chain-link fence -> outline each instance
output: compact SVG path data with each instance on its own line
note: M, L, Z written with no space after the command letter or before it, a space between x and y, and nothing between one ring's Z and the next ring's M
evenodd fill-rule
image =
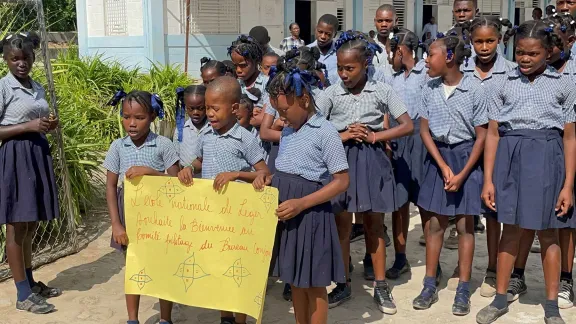
M58 129L53 135L49 136L59 192L61 217L55 221L39 223L33 241L33 267L39 266L78 251L78 237L76 227L76 216L80 214L78 204L72 201L72 197L70 179L65 157L65 149L63 143L62 131ZM42 0L0 0L0 38L3 39L8 33L25 32L32 31L38 33L42 39L41 48L36 54L35 66L32 71L33 78L45 87L47 95L47 99L50 103L52 113L58 117L58 110L51 64L49 59L45 17ZM0 281L7 279L11 276L6 253L6 226L2 224L0 232ZM3 61L0 65L0 76L5 76L7 69Z

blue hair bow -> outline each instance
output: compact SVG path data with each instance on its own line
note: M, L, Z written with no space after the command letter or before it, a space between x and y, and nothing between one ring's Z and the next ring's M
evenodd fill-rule
M120 88L108 102L107 105L112 106L117 106L124 97L126 97L127 94L121 89Z
M453 56L453 50L449 49L447 51L447 59L451 59Z
M164 109L163 107L163 103L161 99L158 95L154 93L151 97L151 103L153 111L154 111L159 119L163 119L165 115Z
M551 27L547 27L545 30L546 32L551 33L553 32L553 28Z
M561 25L560 29L564 34L567 30L567 26L565 25Z
M342 32L339 38L335 43L335 47L337 51L342 45L343 45L348 42L356 39L356 37L353 32L354 31L348 30L350 31Z
M437 33L436 37L439 38L444 38L445 37L444 33L440 32L438 33Z
M185 104L184 101L184 88L180 87L179 86L176 90L176 96L177 94L176 101L176 125L178 132L178 142L182 142L183 138L183 130L185 122L186 110Z
M303 95L303 88L310 92L311 90L311 85L316 85L317 81L316 77L312 75L309 71L305 70L301 70L298 68L293 68L286 77L285 82L285 88L293 87L295 94L299 97Z

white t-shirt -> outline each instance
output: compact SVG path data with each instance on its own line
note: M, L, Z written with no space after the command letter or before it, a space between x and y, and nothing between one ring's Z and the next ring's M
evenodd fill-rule
M450 86L443 84L444 94L445 94L445 98L448 99L448 98L455 90L457 86L458 85Z
M436 36L438 32L438 25L436 24L432 24L429 23L425 24L422 31L422 35L425 36L428 31L431 35L431 39L436 39ZM428 40L428 38L425 39Z

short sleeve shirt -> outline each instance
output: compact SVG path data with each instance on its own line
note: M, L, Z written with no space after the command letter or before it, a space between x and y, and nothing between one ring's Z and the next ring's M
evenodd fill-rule
M46 97L46 93L43 87L34 80L30 79L31 89L25 88L9 71L8 74L0 80L0 101L2 104L0 108L0 125L5 126L25 123L36 119L49 116L49 106Z

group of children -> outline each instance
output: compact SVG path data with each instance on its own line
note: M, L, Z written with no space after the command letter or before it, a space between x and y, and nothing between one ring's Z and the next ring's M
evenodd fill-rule
M249 182L258 190L269 184L279 189L278 224L270 273L288 285L283 296L292 300L296 323L327 323L328 310L351 298L350 236L353 218L364 226L367 255L364 262L371 265L375 303L384 314L396 314L397 308L386 278L395 279L411 270L406 255L410 202L420 210L426 250L426 272L421 293L412 301L415 310L429 309L438 299L437 287L442 273L439 263L445 231L452 222L458 234L457 286L451 313L464 316L470 313L470 283L475 244L475 216L486 216L489 260L480 295L495 298L475 316L479 324L492 323L508 311L508 303L527 291L523 273L535 233L540 240L546 290L545 323L565 324L558 309L573 306L572 268L575 251L574 181L576 169L576 64L571 54L576 39L575 2L557 0L558 13L539 21L528 21L516 27L504 19L477 17L477 1L455 0L454 7L455 25L426 48L410 30L395 27L396 11L388 4L377 9L375 20L378 34L374 40L361 32L347 31L335 39L338 21L332 14L321 17L316 28L316 43L290 50L280 57L251 36L240 35L229 48L230 63L202 58L201 76L203 84L176 89L176 128L173 141L151 131L150 125L164 114L164 104L157 95L138 90L116 93L110 104L119 107L126 136L112 142L103 165L107 171L106 194L113 235L111 245L124 252L129 244L124 221L123 181L145 175L178 177L184 185L193 185L194 178L214 179L214 190L220 190L230 181ZM17 309L44 314L55 308L45 300L59 295L60 291L33 280L31 269L31 238L36 222L58 217L57 189L45 133L56 128L58 121L50 117L44 91L29 75L38 41L34 34L11 34L4 38L1 49L10 71L0 82L2 113L0 120L0 157L5 161L0 169L0 223L7 224L7 255L18 292ZM387 271L384 214L392 213L395 262ZM513 37L516 63L508 62L499 49L504 26L508 37ZM139 295L127 295L128 324L138 324ZM246 315L221 311L221 324L246 323ZM172 302L160 300L160 323L171 323ZM418 60L417 50L423 46L427 54L424 61ZM334 282L337 286L328 294L326 288Z

